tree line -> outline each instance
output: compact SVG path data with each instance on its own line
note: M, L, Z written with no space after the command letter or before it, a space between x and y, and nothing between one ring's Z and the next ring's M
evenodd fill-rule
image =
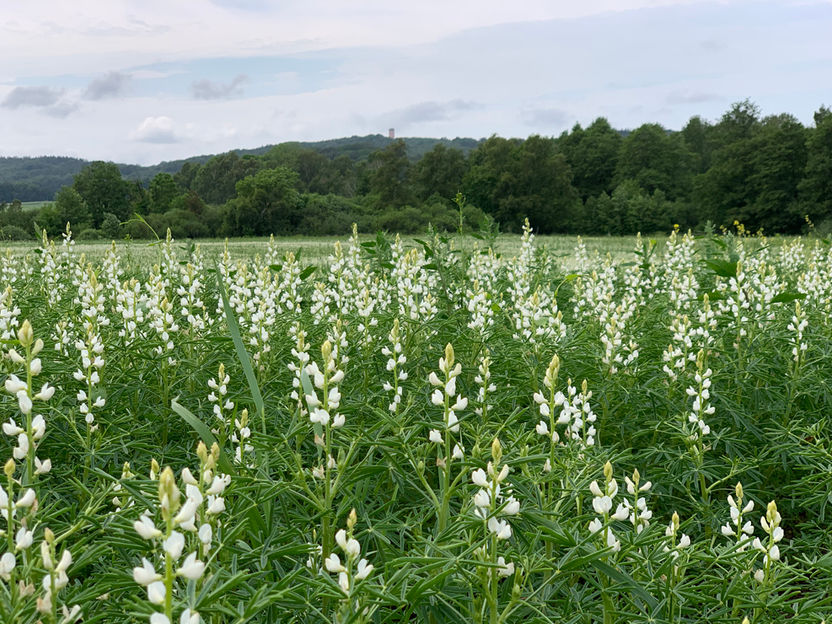
M493 136L463 150L441 142L414 158L400 139L357 159L347 154L327 154L293 142L277 145L260 154L225 153L201 162L185 162L175 173L159 172L147 183L125 180L115 163L93 162L56 193L54 201L31 213L13 204L0 206L0 224L6 237L31 236L38 226L57 234L68 220L86 238L146 237L170 227L176 237L344 234L355 221L361 230L421 231L430 224L439 229L456 230L461 222L470 229L496 225L504 231L516 231L527 217L541 233L614 235L666 231L675 226L695 228L728 226L739 220L748 230L788 234L799 233L809 223L832 230L832 111L822 106L814 115L814 124L807 128L789 113L763 117L756 105L747 100L735 104L713 123L695 116L678 132L650 122L626 133L615 129L602 117L585 127L578 125L556 137L533 135L521 140Z

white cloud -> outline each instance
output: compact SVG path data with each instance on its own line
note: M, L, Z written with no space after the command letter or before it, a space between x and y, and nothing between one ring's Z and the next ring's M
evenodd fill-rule
M175 132L173 120L169 117L165 116L151 116L145 118L134 131L130 133L129 138L134 141L165 144L180 142L180 139Z

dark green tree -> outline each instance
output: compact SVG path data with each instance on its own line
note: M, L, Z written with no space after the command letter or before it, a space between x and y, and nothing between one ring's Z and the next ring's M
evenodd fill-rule
M670 134L659 124L644 124L627 136L622 143L616 170L615 180L617 184L629 179L633 180L650 195L656 190L662 190L670 200L688 196L692 181L691 156L687 150L681 137L677 134Z
M151 179L149 187L150 209L151 212L165 212L169 209L174 198L180 195L181 191L173 176L167 173L159 173Z
M76 231L89 227L92 221L89 208L81 195L71 186L65 186L56 193L54 205L56 212L58 231L62 231L69 222ZM50 229L45 222L42 226L52 233L52 229Z
M130 183L124 180L117 165L111 162L96 161L84 168L74 179L73 187L83 199L89 210L92 227L99 228L105 212L112 213L122 220L126 220L131 213L131 192Z
M578 124L568 133L564 133L558 140L558 147L565 156L572 172L572 183L582 200L599 195L604 192L609 193L614 189L613 181L622 139L621 134L612 128L607 120L602 117L597 119L585 130Z
M256 173L262 167L260 159L248 156L241 158L234 152L230 152L213 157L202 166L194 178L192 187L207 204L222 204L235 196L237 182Z
M462 187L462 182L466 169L465 155L460 150L446 147L443 143L438 143L421 158L414 167L414 177L417 199L423 202L434 194L450 202L456 194Z
M253 235L262 236L272 234L278 235L295 233L300 217L300 196L297 190L298 174L284 166L272 169L264 169L239 181L236 186L236 198L227 203L227 222L232 233L239 235Z
M392 141L385 149L372 152L368 160L368 174L369 190L377 199L377 204L382 207L400 207L411 202L413 198L411 183L411 164L407 156L406 145L403 140Z
M804 177L799 186L801 205L801 213L808 216L815 223L832 220L832 111L825 107L821 107L814 115L815 127L810 130L806 145L807 149L807 158Z

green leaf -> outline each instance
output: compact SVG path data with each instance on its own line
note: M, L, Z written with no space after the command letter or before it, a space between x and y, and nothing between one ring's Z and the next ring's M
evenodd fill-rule
M177 399L171 399L171 409L181 417L184 421L190 425L205 444L209 448L217 442L209 427L190 411L178 402ZM222 471L228 474L233 474L233 468L228 459L221 449L218 465Z
M317 270L317 266L311 265L305 268L300 274L299 276L301 280L305 280L310 276Z
M784 292L777 295L771 299L770 303L792 302L799 299L801 300L806 298L806 293L790 292Z
M737 276L737 262L733 262L725 260L709 259L702 262L717 275L728 278Z
M264 403L249 356L245 348L239 329L239 325L232 309L229 303L226 290L219 272L217 272L217 283L219 292L222 300L229 332L235 347L237 355L243 369L254 404L261 417L262 431L266 433Z

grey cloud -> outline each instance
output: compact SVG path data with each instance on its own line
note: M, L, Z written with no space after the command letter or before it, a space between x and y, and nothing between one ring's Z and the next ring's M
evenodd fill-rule
M77 111L79 107L77 103L65 100L59 100L58 102L51 106L43 108L44 113L50 116L60 118L64 118Z
M103 76L92 81L88 86L84 94L84 98L90 100L99 100L112 97L116 97L124 94L128 88L131 77L127 74L116 72L111 72Z
M64 118L78 109L78 104L64 98L64 90L45 87L15 87L2 102L2 107L11 109L28 108L33 108L53 117Z
M545 109L534 109L524 111L521 116L525 124L531 126L555 126L560 127L565 125L569 122L570 118L569 114L565 111L555 108L549 108Z
M389 115L391 123L403 126L425 122L444 121L457 117L464 112L474 110L481 106L475 102L456 99L446 102L424 101L393 112Z
M220 83L215 83L208 80L202 80L195 82L191 85L192 96L196 99L205 100L222 99L243 93L241 87L249 78L245 75L241 74L235 77L231 82L226 84Z
M41 108L55 105L61 98L63 91L59 89L54 89L47 87L16 87L7 95L2 104L3 107L14 109L25 107L36 107Z

